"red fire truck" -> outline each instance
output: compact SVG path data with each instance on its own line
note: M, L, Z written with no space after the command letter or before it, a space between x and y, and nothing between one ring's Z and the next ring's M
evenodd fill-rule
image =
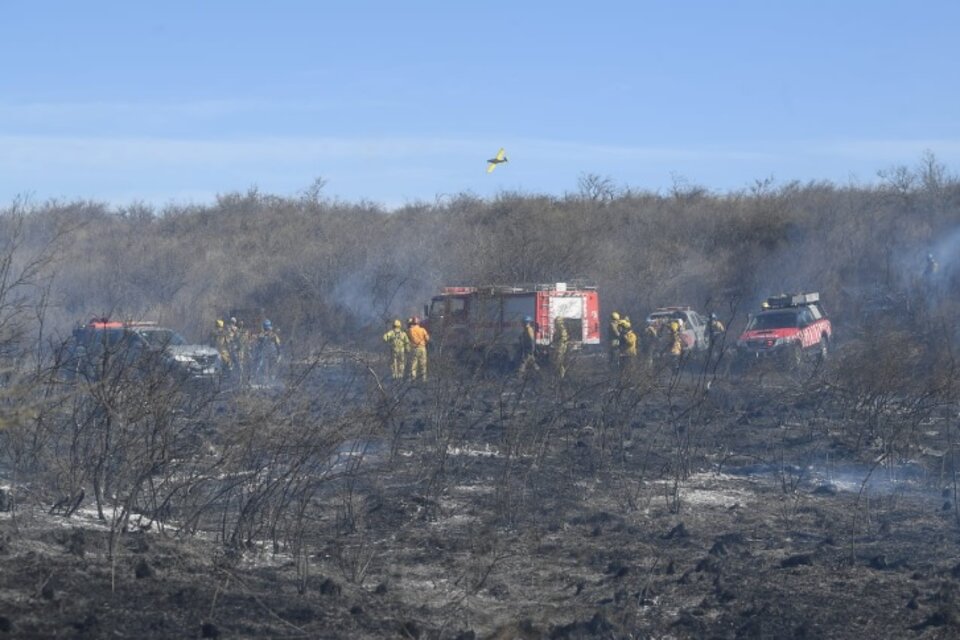
M599 300L596 287L579 283L559 283L512 286L453 286L443 288L440 295L433 297L429 306L425 308L426 320L434 345L462 356L479 355L489 361L514 362L518 359L519 344L524 318L528 317L534 320L537 343L545 347L551 343L556 318L562 318L569 335L569 348L575 349L600 344Z

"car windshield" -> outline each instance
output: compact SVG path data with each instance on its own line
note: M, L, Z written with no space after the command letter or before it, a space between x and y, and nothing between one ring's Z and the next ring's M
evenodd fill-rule
M184 338L179 334L174 331L167 329L152 329L146 330L142 329L137 332L150 347L159 348L163 348L169 346L175 346L187 344Z
M747 331L765 330L789 328L798 328L798 315L796 311L772 311L759 314L752 317L746 328Z
M662 320L682 319L682 314L679 315L675 312L669 311L664 311L660 312L654 312L649 315L646 319L647 323L651 323Z

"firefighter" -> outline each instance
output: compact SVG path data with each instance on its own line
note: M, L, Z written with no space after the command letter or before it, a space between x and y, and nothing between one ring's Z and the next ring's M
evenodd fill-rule
M250 332L245 328L245 323L242 319L236 321L236 330L234 336L234 345L233 349L236 354L236 362L241 382L246 382L249 377L250 369L250 357L252 337ZM231 322L235 319L231 317Z
M618 311L611 312L611 319L609 327L610 333L610 362L612 367L616 368L619 364L622 346L621 342L622 336L625 330L625 325L630 323L629 316L621 316Z
M621 350L619 356L622 360L620 369L630 374L635 370L637 358L639 354L638 349L639 338L637 334L633 329L628 319L622 323Z
M713 349L718 346L722 337L725 332L725 328L723 324L717 317L716 313L711 313L708 328L709 345L711 349Z
M622 323L622 346L621 355L628 357L636 357L638 354L638 337L636 333L632 328L632 323L628 320Z
M935 258L932 253L927 253L926 264L923 274L925 278L931 279L936 276L939 270L939 266L938 262Z
M241 355L242 340L240 328L236 317L231 317L226 327L226 340L228 350L234 371L240 377L242 377L244 364Z
M211 335L211 341L218 352L223 366L226 371L231 371L233 365L231 357L230 348L229 333L225 326L224 320L218 318L215 322L215 328Z
M421 326L417 317L413 317L408 320L408 336L412 351L412 357L410 369L410 380L416 381L419 373L423 382L427 382L427 347L430 337L427 331Z
M235 339L239 331L238 321L236 317L230 316L229 322L226 326L228 337L231 341Z
M658 318L647 324L642 333L642 347L647 366L652 366L659 338L661 337L662 323Z
M532 368L538 372L540 368L536 360L536 332L534 322L532 317L528 316L523 319L523 327L519 339L519 349L521 361L519 369L519 374L522 378L528 368Z
M278 364L281 360L281 341L278 334L274 329L270 320L266 318L262 324L262 331L256 335L254 358L256 365L255 377L262 382L273 381L276 377Z
M565 358L569 340L569 335L562 317L558 316L555 320L555 325L551 345L552 349L551 354L554 367L558 375L561 379L565 377Z
M669 332L670 356L679 358L682 354L683 350L682 329L682 319L672 319L667 326Z
M389 344L391 349L392 361L391 370L393 380L402 380L405 374L407 353L410 351L410 340L406 332L403 330L401 321L397 319L392 322L392 329L383 335L383 341Z
M614 311L611 314L611 318L609 326L610 335L609 348L610 362L612 367L618 366L621 344L621 335L622 329L620 312Z

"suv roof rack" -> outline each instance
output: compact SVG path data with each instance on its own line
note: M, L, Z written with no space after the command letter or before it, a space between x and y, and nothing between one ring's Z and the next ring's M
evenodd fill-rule
M772 309L778 309L803 306L818 303L820 299L819 292L811 292L807 293L781 294L776 296L772 296L767 299L768 306Z

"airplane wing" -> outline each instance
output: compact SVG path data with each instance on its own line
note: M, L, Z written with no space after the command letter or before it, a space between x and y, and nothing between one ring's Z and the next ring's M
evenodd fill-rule
M487 173L492 173L495 168L497 164L501 163L505 161L505 148L500 148L495 157L489 160L488 161Z

